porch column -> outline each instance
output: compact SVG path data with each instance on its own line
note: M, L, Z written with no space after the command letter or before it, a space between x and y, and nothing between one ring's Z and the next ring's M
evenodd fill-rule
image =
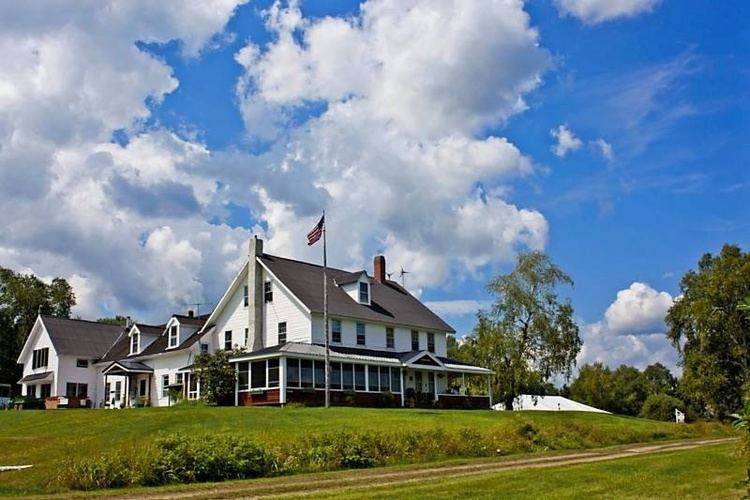
M491 409L493 404L492 397L492 384L491 375L488 375L488 379L487 377L488 383L489 403Z
M108 385L108 375L106 372L104 375L104 390L103 388L104 396L104 406L105 408L109 406L109 392L107 389Z
M127 373L125 376L125 403L124 407L127 408L129 403L130 395L130 377Z
M279 399L280 404L282 405L286 404L287 400L287 384L286 380L287 366L287 357L280 357L279 360Z
M152 396L152 375L150 372L148 375L148 383L147 394L149 405L153 405Z
M401 406L404 407L405 405L405 387L404 382L403 367L398 368L400 372L401 392Z
M238 375L238 371L239 363L235 363L235 379L234 402L234 406L239 406L238 401L239 403L239 396Z
M438 399L437 388L437 376L436 372L429 372L432 374L433 388L433 396L435 401L439 400Z

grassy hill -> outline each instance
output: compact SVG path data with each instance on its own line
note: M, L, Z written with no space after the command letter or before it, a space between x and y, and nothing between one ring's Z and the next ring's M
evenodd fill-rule
M523 443L536 443L532 446L509 446L505 452L587 448L657 440L730 435L728 427L705 423L682 425L600 414L543 412L511 413L501 412L342 408L231 408L177 407L173 408L150 408L116 411L100 410L10 411L0 412L0 465L34 464L33 469L1 474L0 479L0 495L54 492L62 488L55 480L61 466L72 460L96 456L100 453L129 447L134 448L145 447L151 438L161 433L208 434L232 434L248 436L264 443L285 443L314 434L348 431L377 432L407 432L411 430L433 433L438 440L441 433L470 428L478 432L523 439Z

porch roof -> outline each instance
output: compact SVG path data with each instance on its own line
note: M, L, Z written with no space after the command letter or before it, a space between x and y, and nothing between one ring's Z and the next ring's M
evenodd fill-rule
M53 377L53 371L48 371L46 372L40 373L27 375L18 381L19 384L34 382L47 381L51 381Z
M330 358L335 361L369 362L384 365L431 369L441 371L460 372L480 374L492 374L491 370L444 357L440 357L428 351L412 351L400 352L331 345L330 350ZM293 342L269 347L232 358L230 362L239 362L271 357L288 356L298 356L324 359L325 355L325 347L321 345ZM415 364L414 360L418 360L426 356L437 361L434 366Z
M114 375L136 373L153 373L153 369L141 362L129 360L120 360L114 362L102 371L105 374L110 374Z

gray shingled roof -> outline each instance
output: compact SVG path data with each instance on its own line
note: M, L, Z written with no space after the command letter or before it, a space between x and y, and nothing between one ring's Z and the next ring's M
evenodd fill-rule
M392 281L381 283L373 280L371 288L371 306L363 305L354 300L335 283L340 279L345 280L356 274L360 274L332 268L328 268L328 311L331 316L341 316L389 324L411 326L422 329L444 331L454 333L454 329L398 284ZM321 266L274 256L264 253L260 258L261 262L310 310L317 313L323 313L323 295L322 290L323 270Z
M56 352L60 355L74 355L89 359L97 359L104 355L124 330L124 326L107 324L83 320L60 318L43 315L41 317Z

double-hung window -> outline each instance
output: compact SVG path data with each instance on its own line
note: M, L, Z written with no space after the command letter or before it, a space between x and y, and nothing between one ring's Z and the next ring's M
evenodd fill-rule
M170 325L168 336L169 334L168 343L168 347L172 348L177 347L179 334L178 333L178 325L172 325L171 327Z
M285 322L281 322L279 323L278 324L278 345L285 344L287 340L287 323Z
M169 396L169 376L169 374L162 375L162 398L165 398Z
M132 334L131 339L131 350L130 354L138 354L139 352L139 333L134 331Z
M232 349L232 330L227 330L229 331L225 331L224 338L224 350L227 351L231 351Z
M428 351L434 353L435 351L435 334L431 332L427 332L427 347Z
M415 351L420 349L419 336L419 332L416 330L412 330L411 333L411 348L414 352Z
M341 320L331 319L331 342L336 343L341 343Z
M244 307L248 307L249 303L249 289L248 285L245 285L243 289L243 301Z
M359 282L359 302L367 305L370 301L369 296L369 284L365 282Z
M395 344L394 332L394 328L390 327L386 327L386 347L392 349L394 348Z
M273 301L273 295L272 282L268 281L264 283L264 300L267 304L268 303Z
M356 341L357 345L366 345L366 333L365 324L358 322L356 325Z

